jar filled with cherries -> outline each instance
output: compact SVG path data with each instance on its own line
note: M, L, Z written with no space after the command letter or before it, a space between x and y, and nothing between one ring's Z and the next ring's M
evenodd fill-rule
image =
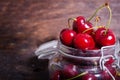
M69 27L64 29L60 32L59 39L59 40L52 41L44 44L39 47L35 52L38 57L38 58L42 58L45 59L45 58L49 59L49 67L48 65L49 70L50 80L109 80L120 80L120 71L119 73L120 68L119 57L118 59L119 51L119 40L117 40L115 35L113 31L109 28L111 22L112 14L111 9L108 3L105 3L97 9L93 15L87 20L82 16L79 16L75 18L69 18L68 21L68 25ZM102 8L106 8L108 9L110 14L108 22L106 26L98 26L97 24L100 19L100 17L97 17L95 18L96 24L93 28L93 24L90 21L95 17L98 11L102 9ZM71 27L70 23L71 19L73 22Z

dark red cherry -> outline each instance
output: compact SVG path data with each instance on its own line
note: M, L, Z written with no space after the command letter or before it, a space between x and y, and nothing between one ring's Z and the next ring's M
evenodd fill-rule
M111 77L107 71L105 70L103 70L101 74L103 77L101 77L105 80L106 80L110 79L111 80Z
M75 21L74 19L73 28L74 30L79 33L82 33L86 30L90 28L92 28L92 24L89 22L84 20L86 19L82 16L78 16L76 19ZM92 29L89 30L84 33L92 34L90 33L94 30Z
M63 29L60 34L60 39L63 44L68 46L72 46L74 37L75 37L76 33L75 31L68 29Z
M110 59L109 57L105 63L106 67L107 65L111 65L115 62L115 58L114 60L111 56Z
M113 76L116 76L117 73L116 68L109 65L110 66L106 66Z
M95 41L101 46L107 46L115 44L116 40L116 38L113 32L111 31L113 30L107 29L103 27L104 28L98 28L95 33Z
M64 76L67 78L71 78L77 76L78 74L77 66L72 64L66 64L68 65L64 65L63 71L62 71Z
M95 48L95 43L93 39L90 35L85 33L85 34L80 33L76 35L74 39L74 46L79 49L84 50L90 50Z
M94 74L88 73L82 77L82 80L97 80L96 76Z
M110 74L109 74L107 70L103 70L101 74L102 74L104 80L109 80L107 79L112 80L112 78ZM106 66L110 73L115 77L116 75L116 69L114 67L110 66Z
M60 70L56 70L52 75L51 80L61 80L61 71Z

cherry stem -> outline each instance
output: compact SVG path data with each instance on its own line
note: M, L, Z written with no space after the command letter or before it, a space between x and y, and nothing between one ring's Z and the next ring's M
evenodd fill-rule
M82 33L84 33L88 31L93 29L93 27L91 28L89 28L83 31Z
M95 19L95 27L99 26L98 25L99 20L100 22L100 17L98 15Z
M88 22L93 19L93 18L97 13L97 12L107 5L106 3L104 4L97 9L96 10L92 16L87 20Z
M69 28L71 28L70 21L73 20L71 21L76 21L76 18L69 18L68 20L68 24Z
M108 27L109 27L112 19L112 11L110 7L111 6L107 6L108 10L109 8L110 17L109 15L109 20L107 26Z
M72 80L76 78L80 77L88 73L87 71L85 72L84 72L74 77L67 79L65 80Z
M89 28L83 31L82 33L84 33L88 31L96 28L96 27L99 28L97 26L99 25L97 24L100 20L100 17L98 15L95 19L95 27Z
M112 11L108 3L107 2L107 6L106 6L109 11L109 19L106 25L106 31L103 33L106 35L110 26L110 25L112 18Z
M104 33L107 33L108 29L109 29L112 18L112 11L109 5L107 5L107 9L109 10L109 15L110 13L108 22L107 24L106 27L106 32Z

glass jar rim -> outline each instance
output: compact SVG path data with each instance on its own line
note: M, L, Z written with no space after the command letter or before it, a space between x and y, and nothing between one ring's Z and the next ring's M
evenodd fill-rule
M60 54L61 52L64 56L74 58L78 59L76 58L81 59L94 59L92 58L97 59L101 58L101 56L95 56L91 57L85 56L78 56L70 54L68 54L58 49L60 52ZM104 48L109 48L107 47L111 48L109 47L114 48L115 48L116 45L119 44L119 40L116 40L116 43L113 45L108 46L104 46L99 49L89 50L84 50L87 52L94 51L99 52ZM58 42L59 47L61 47L72 50L77 51L82 51L82 50L75 48L64 45L59 39Z

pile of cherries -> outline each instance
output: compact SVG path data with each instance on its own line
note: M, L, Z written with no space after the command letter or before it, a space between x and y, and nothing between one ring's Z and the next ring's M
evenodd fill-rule
M98 27L97 25L97 27L93 27L93 25L90 21L86 20L85 19L83 16L77 16L79 17L72 19L74 18L70 18L69 20L73 19L74 20L73 24L72 29L68 28L63 29L60 34L60 39L63 44L67 46L83 50L90 50L99 49L104 46L107 46L114 45L116 41L116 38L113 32L113 31L108 28L110 26L102 26Z
M110 29L109 28L110 25L97 27L93 27L93 25L90 21L95 15L97 12L97 11L101 9L101 7L96 10L96 11L90 19L86 20L83 16L79 16L75 18L70 18L68 19L69 27L70 28L67 28L63 29L60 33L60 39L61 43L69 47L71 47L77 49L84 50L82 51L88 50L92 50L101 49L101 47L106 46L114 45L116 41L116 38L112 30ZM83 72L83 73L78 72L79 70L78 66L77 66L73 64L68 64L64 65L62 70L56 70L53 74L51 80L98 80L95 75L94 73ZM109 59L107 63L106 61L106 65L109 70L112 74L114 76L116 75L116 71L115 68L112 68L111 65L107 66L107 64L111 64L115 61L111 58L110 57L110 61ZM102 79L107 80L112 80L111 76L109 74L106 70L103 70L99 73L102 75ZM106 2L103 7L108 7L108 9L110 9L108 4ZM70 20L73 20L72 26L70 26ZM109 25L110 21L110 19L108 22ZM111 20L111 16L110 14L110 18ZM101 80L100 78L99 80ZM111 14L111 11L110 12Z
M66 66L65 64L61 70L56 70L52 75L51 80L113 80L109 73L108 74L107 70L101 70L97 72L96 70L95 72L89 71L81 72L79 71L79 67L77 65L71 64L66 64ZM110 66L107 66L107 67L112 75L116 78L117 78L116 75L117 73L115 68ZM114 80L118 80L120 79L116 79Z

